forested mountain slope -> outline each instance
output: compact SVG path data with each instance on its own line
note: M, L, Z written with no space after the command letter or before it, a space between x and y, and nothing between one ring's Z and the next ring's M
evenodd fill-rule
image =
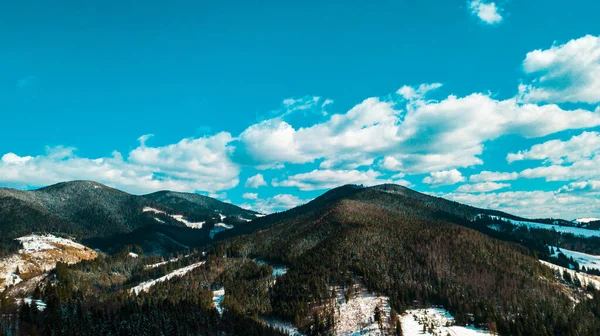
M402 187L390 185L359 189L313 207L307 206L295 216L281 215L264 229L248 236L234 238L227 246L231 254L239 256L250 255L291 265L289 272L274 285L271 298L273 309L280 317L291 320L305 330L316 323L314 313L323 314L323 307L331 300L331 286L346 287L358 280L371 291L388 296L393 307L398 311L414 306L442 305L454 315L459 323L475 323L480 326L491 327L503 334L568 334L578 330L582 336L600 327L600 312L589 308L585 302L576 306L566 293L557 292L558 283L551 271L540 263L531 251L520 245L497 240L466 227L477 214L490 212L414 192Z

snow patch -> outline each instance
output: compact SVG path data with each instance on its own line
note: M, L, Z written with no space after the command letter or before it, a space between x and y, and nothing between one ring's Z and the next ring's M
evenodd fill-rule
M430 308L426 309L417 309L407 310L402 316L401 323L404 336L423 335L445 336L450 335L464 336L483 335L491 335L488 331L476 328L472 326L454 326L454 317L443 308Z
M63 262L69 264L80 262L82 260L89 260L97 257L97 253L81 244L76 243L71 240L54 236L49 234L45 235L33 234L15 239L21 244L22 248L15 254L10 255L0 260L0 291L2 291L8 286L15 285L23 281L20 275L25 274L29 276L33 276L45 273L55 268L57 262Z
M29 298L17 299L16 300L17 305L26 304L30 306L35 302L36 306L38 311L43 311L45 310L47 306L46 303L41 300L35 300L30 297Z
M344 290L337 288L335 322L334 334L346 336L355 335L379 335L384 334L385 330L390 327L390 313L391 309L388 296L380 296L370 293L363 286L355 285L353 295L346 303ZM379 324L375 319L375 312L378 307L384 330L380 329Z
M224 231L231 229L235 228L234 227L233 225L222 223L216 223L214 227L209 233L209 235L210 239L214 239L214 237L216 234L216 233Z
M187 220L181 215L169 215L169 216L182 223L191 228L200 229L201 229L203 225L206 222L190 222Z
M587 269L593 269L600 270L600 256L592 255L584 253L556 247L557 246L549 246L549 248L553 248L555 252L551 255L554 257L558 257L559 252L563 254L568 258L573 258L573 260L579 263L580 267L584 267Z
M135 253L131 252L130 251L128 255L133 258L138 258L139 255Z
M165 214L165 212L160 210L158 210L154 208L148 207L144 207L142 210L142 212L152 212L156 214Z
M177 215L167 214L163 211L154 208L148 207L144 207L141 212L152 212L156 214L165 214L191 228L200 229L201 229L203 225L206 222L191 222L186 219L185 219L183 215ZM161 220L158 218L154 217L155 220L161 223L165 222Z
M221 306L221 302L223 301L225 293L225 289L223 287L219 289L214 291L213 292L213 299L212 299L214 307L216 308L220 315L223 313L223 307Z
M148 292L150 288L158 283L170 280L174 277L181 277L188 273L194 269L204 264L205 260L176 270L166 275L156 279L140 283L129 291L137 295L141 292Z
M600 277L595 276L591 275L581 272L577 272L571 269L559 266L543 260L538 260L543 264L547 266L553 270L558 272L561 278L564 272L569 273L572 278L576 278L580 281L582 288L587 288L588 284L592 284L596 289L600 288Z

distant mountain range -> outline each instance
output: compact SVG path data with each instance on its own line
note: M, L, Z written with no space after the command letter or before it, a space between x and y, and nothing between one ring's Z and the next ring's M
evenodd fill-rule
M27 191L4 188L0 188L0 247L5 249L13 245L13 239L32 232L45 232L69 235L80 240L105 238L126 234L145 227L154 227L158 224L182 228L186 228L186 222L203 222L212 227L216 223L223 222L241 225L255 218L258 213L202 195L167 191L161 191L146 195L136 196L93 181L73 181L66 182L35 190ZM163 213L158 215L144 210L146 208L154 209ZM203 234L208 238L210 228Z

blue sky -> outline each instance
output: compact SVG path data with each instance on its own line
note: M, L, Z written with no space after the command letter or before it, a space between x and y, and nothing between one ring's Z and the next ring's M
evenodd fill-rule
M497 208L530 217L600 217L600 31L597 20L600 5L595 1L394 1L344 3L323 1L255 3L76 1L64 5L15 2L5 5L0 16L0 186L29 189L71 179L91 179L137 194L163 189L201 192L264 212L276 211L305 202L336 185L347 183L372 184L392 182L478 206Z

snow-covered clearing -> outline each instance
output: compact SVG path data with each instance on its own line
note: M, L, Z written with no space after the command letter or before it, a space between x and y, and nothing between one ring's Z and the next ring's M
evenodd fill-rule
M212 299L214 307L216 308L220 315L223 313L223 307L221 306L221 302L223 301L225 293L225 289L223 287L219 289L214 291L213 292L213 299Z
M442 308L430 308L426 309L418 309L408 310L402 315L401 322L404 336L423 335L428 335L443 336L450 335L463 336L490 335L489 331L478 329L472 326L454 326L454 317Z
M216 223L214 227L210 232L209 235L210 239L214 239L214 237L216 234L216 233L232 229L234 228L234 226L229 224L221 223Z
M130 251L128 255L133 258L138 258L139 255L135 253L131 252Z
M177 262L181 258L172 258L172 259L165 261L159 262L154 264L144 265L145 269L149 269L159 267L166 264L174 262ZM192 255L193 254L187 254L189 255L184 255L181 259L183 259L188 257Z
M54 269L58 262L62 262L71 264L86 260L97 258L97 252L71 240L50 235L41 235L33 234L16 239L22 246L18 253L11 255L0 260L0 291L3 291L7 286L14 285L23 281Z
M174 277L179 277L183 276L199 266L203 265L206 261L202 261L176 270L166 275L156 279L140 283L140 284L134 287L130 290L133 294L134 292L137 296L142 291L146 292L153 286L158 283L170 280Z
M182 223L191 228L200 229L201 229L203 225L206 222L191 222L187 220L181 215L168 215L170 216L176 220Z
M336 305L335 310L335 325L334 334L346 336L355 335L383 335L386 330L390 328L390 313L391 309L388 297L380 296L370 293L363 286L355 285L354 289L354 293L347 303L345 299L345 292L337 287ZM379 324L375 319L375 312L378 307L381 315L381 324L384 330L381 330Z
M22 237L15 239L22 244L23 249L19 250L19 254L25 254L47 250L59 248L60 245L72 247L76 249L85 249L85 246L68 239L57 237L49 234L44 236L40 235L31 235Z
M273 268L272 277L282 276L286 274L289 268L283 265L279 265L271 263L259 258L257 258L252 260L259 265L267 265L272 267Z
M167 215L191 228L200 229L201 229L203 225L206 222L191 222L186 219L185 219L183 215L177 215L167 214L163 211L154 208L148 207L144 207L141 212L152 212L156 214L163 214ZM163 223L165 222L155 217L153 218L159 222Z
M295 328L291 322L276 319L272 318L263 318L263 320L268 326L282 331L289 334L291 336L304 336L304 334L300 333L297 328Z
M592 255L580 252L568 250L563 248L558 248L555 246L550 246L548 247L554 249L554 254L551 255L554 257L558 257L559 252L563 254L568 258L573 258L573 260L579 263L580 267L584 267L587 269L593 269L600 270L600 256Z
M596 288L600 288L600 277L595 276L591 275L581 272L577 272L571 269L555 265L546 261L540 260L541 263L547 266L553 270L558 272L562 279L563 274L565 271L570 274L573 279L577 278L580 282L583 288L587 287L588 284L592 284Z
M592 230L583 228L566 226L546 224L528 221L522 221L514 220L498 216L488 216L488 217L508 222L514 225L519 226L523 226L536 229L554 230L558 232L565 233L569 233L577 236L588 237L600 237L600 230ZM477 216L486 216L481 214Z

